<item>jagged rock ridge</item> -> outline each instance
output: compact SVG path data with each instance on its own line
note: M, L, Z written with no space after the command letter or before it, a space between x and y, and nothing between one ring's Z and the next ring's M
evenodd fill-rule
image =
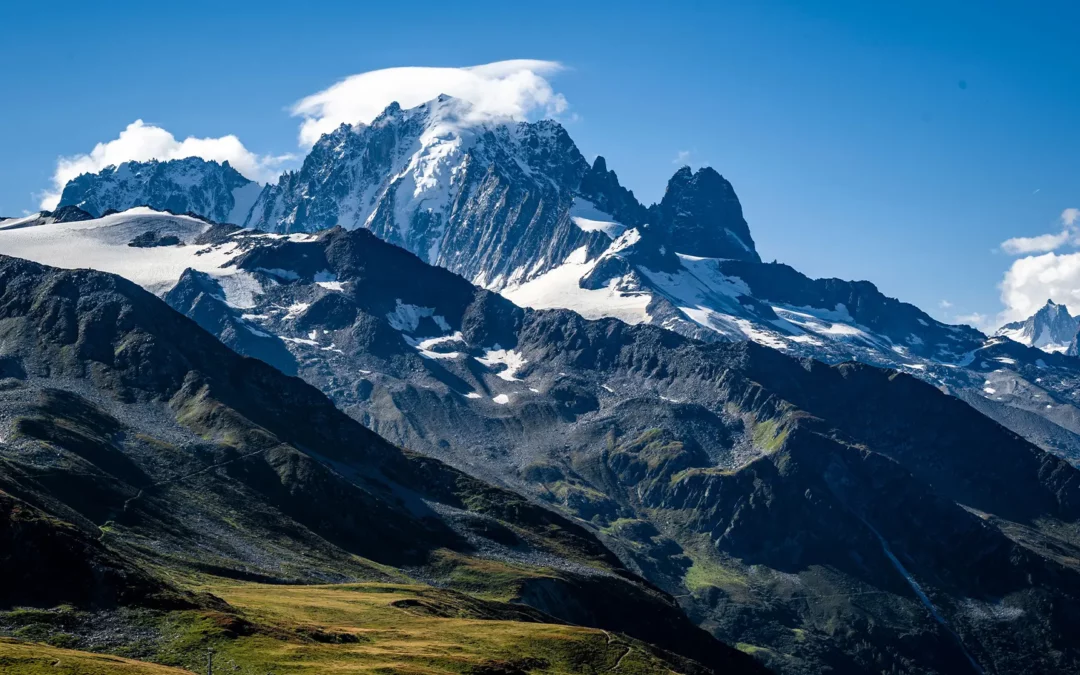
M1080 325L1080 317L1073 317L1066 306L1047 300L1046 304L1030 317L1025 320L1005 324L994 335L1006 337L1020 343L1050 352L1066 352L1075 339Z
M261 188L259 184L243 176L226 161L220 164L195 157L182 159L163 161L152 160L145 162L131 161L108 167L95 174L83 174L68 182L62 193L59 207L75 206L97 217L112 211L123 211L139 206L148 206L157 210L182 214L194 213L220 223L243 224Z

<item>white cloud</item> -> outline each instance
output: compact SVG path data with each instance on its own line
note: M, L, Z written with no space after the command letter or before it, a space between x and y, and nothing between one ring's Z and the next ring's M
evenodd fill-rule
M1025 257L1014 261L1001 282L1001 299L1006 308L999 319L1002 323L1026 318L1035 312L1049 299L1072 308L1080 308L1080 253L1059 254L1051 252L1042 255Z
M237 137L232 134L217 138L203 138L189 137L179 142L169 131L158 126L145 123L141 119L129 124L114 140L97 144L89 153L59 158L53 177L53 187L42 194L40 209L54 209L67 182L81 174L97 172L110 165L118 165L126 161L169 160L195 156L220 162L228 161L239 172L250 179L265 182L275 178L282 162L291 159L291 155L273 157L257 155L246 149Z
M999 285L1001 300L1005 308L995 320L999 324L1025 319L1043 306L1048 299L1075 309L1080 307L1080 252L1068 253L1055 253L1056 249L1067 244L1075 247L1080 245L1080 208L1066 208L1061 212L1059 219L1063 229L1060 233L1027 238L1014 238L1002 243L1001 247L1004 252L1018 255L1040 253L1042 255L1028 255L1013 261Z
M1019 237L1011 238L1003 242L999 247L1006 253L1012 255L1023 255L1033 253L1044 253L1053 251L1068 243L1078 244L1076 223L1080 218L1080 209L1074 208L1065 208L1059 217L1064 229L1059 233L1044 234L1033 237Z
M1001 243L1001 249L1006 253L1012 255L1021 255L1031 253L1039 253L1053 251L1070 241L1072 234L1068 229L1056 234L1046 234L1033 237L1018 237L1009 239Z
M944 299L939 302L939 307L942 309L949 309L953 307L953 303L945 299Z
M538 60L510 60L470 67L400 67L371 71L351 76L324 90L301 99L291 109L292 115L303 118L299 135L300 145L307 147L313 145L321 135L330 132L343 123L369 123L393 101L405 108L413 107L443 94L466 100L472 104L471 115L477 121L496 118L525 119L530 113L539 112L545 115L556 115L566 110L567 102L563 95L554 91L546 77L561 71L564 67L557 62Z
M672 163L682 166L687 165L689 161L691 155L691 151L687 150L680 150L672 161Z

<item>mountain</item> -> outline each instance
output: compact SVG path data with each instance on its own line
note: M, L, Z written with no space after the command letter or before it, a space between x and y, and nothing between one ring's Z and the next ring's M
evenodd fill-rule
M438 672L518 672L549 667L559 672L591 672L615 661L644 672L760 672L751 659L694 628L670 597L631 574L586 528L501 488L485 484L436 460L400 450L343 413L313 387L258 360L242 357L151 294L119 277L88 270L66 271L0 255L0 568L6 579L0 599L0 631L65 647L91 647L179 666L198 667L211 646L240 671L265 673L268 667L312 666L334 670L363 653L392 669L420 667ZM267 596L290 597L288 605L268 612ZM328 617L327 602L353 608ZM188 284L206 284L206 279L189 275Z
M124 211L140 205L180 214L191 213L222 223L243 224L262 187L240 174L227 161L221 164L195 157L167 161L127 162L106 168L97 173L81 175L65 184L58 207L75 206L97 217L112 211Z
M561 126L553 122L513 123L472 120L467 103L445 96L407 111L393 104L370 125L345 125L320 139L300 170L265 188L247 225L273 232L312 231L336 225L349 229L361 227L520 305L536 309L570 309L588 318L614 317L631 324L653 324L705 341L753 341L795 355L835 363L851 360L901 370L963 397L979 396L992 402L981 409L1061 455L1080 462L1080 409L1075 408L1076 363L1049 359L1041 349L1014 350L970 327L944 324L912 305L887 297L869 282L809 278L787 265L761 262L732 184L710 168L677 170L659 204L643 206L599 157L589 166Z
M871 283L809 279L787 266L762 264L732 184L711 168L677 170L661 201L649 207L640 204L600 156L590 166L562 127L555 122L519 123L472 121L469 103L444 96L410 110L393 104L370 124L344 125L319 140L298 171L265 188L245 225L271 232L311 232L334 226L369 229L379 237L530 308L569 308L591 318L610 316L631 323L652 323L704 340L752 340L787 351L835 362L852 358L915 372L943 363L953 365L984 343L985 337L972 328L944 325L915 308L883 296Z
M331 226L370 229L375 234L523 306L538 309L570 309L589 319L612 317L630 324L654 324L706 342L751 340L792 355L836 363L851 360L901 370L977 403L985 413L1062 456L1080 462L1080 408L1076 408L1076 363L1052 359L1041 349L1014 349L969 327L943 324L914 306L886 296L869 282L809 278L787 265L761 262L732 184L710 168L677 170L660 203L645 207L622 185L602 156L589 165L562 127L554 122L523 123L473 119L468 103L444 96L410 110L392 104L370 124L343 125L317 142L301 168L263 189L245 224L277 234L299 235ZM180 254L166 247L156 247L139 273L124 262L130 251L109 261L47 251L51 244L26 231L26 257L62 266L85 265L126 275L136 280L156 269L155 292L163 292L180 277ZM232 283L236 275L219 273L209 259L187 265ZM149 260L166 257L178 264L162 268ZM265 356L289 373L291 367L279 356ZM242 311L251 301L232 303Z
M246 223L260 233L139 208L75 226L52 223L0 232L0 249L62 267L90 266L124 275L153 291L235 349L308 381L352 417L391 441L559 510L604 540L625 565L676 598L699 625L784 672L1055 672L1077 668L1077 655L1065 628L1076 616L1078 542L1076 470L1058 456L1080 463L1080 371L1073 357L937 321L916 307L885 296L871 282L808 278L787 265L761 262L733 187L713 169L678 169L659 204L643 206L599 157L590 166L558 124L476 121L462 102L444 97L407 111L393 104L370 125L344 125L318 142L300 170L265 188Z
M656 208L656 221L673 251L706 258L749 260L753 262L760 262L747 224L743 216L741 205L731 184L708 166L695 173L684 166L670 179L663 199Z
M1075 339L1080 325L1080 317L1071 316L1067 307L1048 300L1046 304L1030 317L1025 320L1005 324L994 335L1006 337L1017 342L1049 352L1066 352Z
M1067 635L1077 615L1080 500L1077 470L986 418L963 402L909 375L851 363L830 365L749 343L704 342L647 324L604 319L591 321L567 310L530 311L359 229L282 235L243 231L186 217L135 210L78 226L48 225L0 234L0 247L45 257L63 255L40 242L60 240L136 277L241 351L245 332L288 351L287 367L329 396L337 407L387 439L558 510L603 540L628 567L674 597L700 626L784 672L1031 672L1074 670L1080 657ZM1002 397L1034 401L1039 391L1065 412L1066 379L1075 376L1068 359L997 337L984 343L951 377L996 390L980 399L1016 411ZM898 303L881 307L862 299L851 305L883 332L922 317ZM825 281L790 285L788 302L802 302L802 293L819 293L829 301L850 287ZM131 248L127 242L147 233L180 237L173 247ZM275 411L285 428L322 429L303 411ZM164 281L175 268L151 264L155 259L193 268ZM781 293L763 284L756 293Z
M601 158L591 168L562 127L555 122L517 123L474 121L471 105L463 100L443 96L408 111L393 103L370 124L343 125L317 142L299 170L264 189L246 225L273 232L310 232L334 226L368 228L384 239L419 254L427 262L444 266L482 285L500 287L533 279L580 252L595 256L626 228L596 208L598 201L626 216L630 226L642 225L649 215L607 170ZM658 212L669 235L704 255L715 251L756 260L753 244L730 185L714 173L702 178L679 175L672 196ZM708 212L706 231L681 216L683 208L694 205Z
M1076 598L1076 563L1052 551L1076 551L1080 490L1079 472L1006 431L962 403L910 377L861 366L802 363L749 343L705 345L656 328L608 320L590 323L567 311L527 312L364 232L335 230L313 237L264 240L235 259L235 267L263 279L264 293L251 315L261 330L284 339L296 357L301 376L326 391L340 407L389 438L545 501L593 526L637 570L677 597L700 623L788 672L863 672L873 663L938 672L963 672L973 659L981 669L1008 672L1022 664L1031 671L1067 669L1075 655L1060 652L1066 628L1036 608L1048 597ZM851 635L839 638L836 623Z
M442 96L409 110L392 104L370 124L343 125L317 141L299 171L287 173L262 191L244 222L209 215L206 209L192 211L212 219L277 233L313 232L335 226L369 229L381 238L527 307L572 309L589 318L614 317L630 323L652 323L703 340L751 340L792 353L835 362L851 359L902 369L931 380L948 379L948 370L982 346L986 337L972 328L942 324L914 307L888 298L867 282L811 280L786 265L762 264L733 186L712 168L680 168L670 179L662 201L646 208L599 156L590 166L561 125L547 120L534 123L478 119L467 101ZM79 193L78 182L111 182L111 173L84 177L68 186L72 194ZM180 213L159 197L132 202Z

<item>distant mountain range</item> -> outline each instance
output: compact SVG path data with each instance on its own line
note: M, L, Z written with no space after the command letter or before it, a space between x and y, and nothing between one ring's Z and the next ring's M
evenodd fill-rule
M335 226L369 229L379 237L527 306L569 308L589 317L613 316L629 323L652 323L701 339L751 339L770 346L833 361L855 358L912 371L932 364L958 362L984 342L979 332L963 326L945 326L915 308L884 297L870 284L808 279L786 266L762 264L732 185L710 168L676 171L661 202L646 209L599 157L590 165L557 122L468 124L469 104L446 96L407 111L393 104L370 124L343 125L317 142L300 169L265 187L245 217L223 218L219 204L227 200L219 188L236 171L194 159L123 167L75 179L65 192L61 205L93 205L91 215L143 206L279 233L310 232Z
M553 564L568 587L587 587L580 564L629 580L570 605L562 590L519 590L516 600L561 620L617 631L652 644L718 672L753 666L666 612L672 596L694 623L780 672L1066 672L1080 668L1080 648L1070 636L1080 608L1080 470L1080 362L1060 348L1076 337L1076 319L1056 304L990 338L971 327L946 325L864 282L808 278L787 265L762 262L732 184L711 168L677 170L659 204L643 206L599 157L590 164L558 123L473 123L464 101L442 97L407 111L393 104L369 125L345 125L320 139L299 169L264 187L237 182L230 167L200 160L131 163L71 182L57 212L0 222L0 252L62 268L85 267L121 275L159 296L193 325L113 277L6 261L10 341L0 348L0 367L32 390L60 388L87 397L84 380L125 404L168 401L166 422L236 450L287 446L282 455L257 455L230 473L237 485L207 481L202 490L231 495L211 507L187 494L162 494L155 520L173 499L213 544L184 564L278 580L312 581L305 565L335 580L361 576L341 550L453 588L473 573L449 572L434 559L452 554L534 568ZM114 517L117 543L149 560L196 540ZM119 419L124 437L173 444L139 407L120 408L89 397L90 403ZM334 549L297 548L296 558L269 544L283 516L333 543ZM117 443L115 450L156 476L151 446ZM88 418L96 430L113 423L66 401L58 429ZM70 499L67 488L30 488L11 478L43 508ZM235 545L219 532L232 512L267 514L244 524ZM373 518L340 519L362 495ZM216 350L196 324L233 350L274 367ZM421 524L403 503L432 511ZM325 468L366 493L322 477ZM641 617L655 611L663 621L655 631ZM130 481L110 463L108 481ZM511 545L503 527L529 543Z
M85 203L78 195L94 195L95 214L144 206L279 233L305 233L336 226L369 229L378 236L526 307L571 309L587 318L615 317L627 323L656 325L705 341L750 340L788 353L834 363L852 360L901 370L970 399L1000 422L1063 456L1080 459L1080 410L1074 406L1074 363L1049 357L1042 348L1064 353L1071 340L1067 310L1051 328L1025 338L1024 328L1011 328L1017 347L987 337L972 327L942 324L918 308L883 295L871 282L808 278L787 265L761 262L732 184L710 168L677 170L659 204L643 206L599 157L590 165L558 123L472 123L467 102L444 96L407 111L393 104L370 124L344 125L318 140L300 169L265 187L244 217L224 218L204 205L228 203L218 186L237 182L233 169L195 159L129 165L73 180L60 204ZM174 284L180 270L158 283ZM44 259L64 266L66 257ZM117 174L129 176L117 190ZM104 268L124 275L122 266Z

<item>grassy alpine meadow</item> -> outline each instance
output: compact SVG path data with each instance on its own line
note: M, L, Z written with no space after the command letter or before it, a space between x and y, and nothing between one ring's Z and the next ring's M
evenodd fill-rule
M58 647L25 639L0 640L0 671L13 674L64 673L95 675L102 673L159 674L206 671L207 651L213 649L214 672L254 675L301 673L464 673L487 674L538 673L643 673L672 672L678 661L641 642L602 630L545 622L551 619L527 607L483 599L455 591L417 585L366 583L331 585L271 585L203 577L190 590L212 594L228 603L229 608L164 612L139 618L140 627L159 635L152 648L143 647L140 660ZM72 619L56 618L69 609L28 612L33 620L19 634L34 638L33 627L46 623L70 623Z

